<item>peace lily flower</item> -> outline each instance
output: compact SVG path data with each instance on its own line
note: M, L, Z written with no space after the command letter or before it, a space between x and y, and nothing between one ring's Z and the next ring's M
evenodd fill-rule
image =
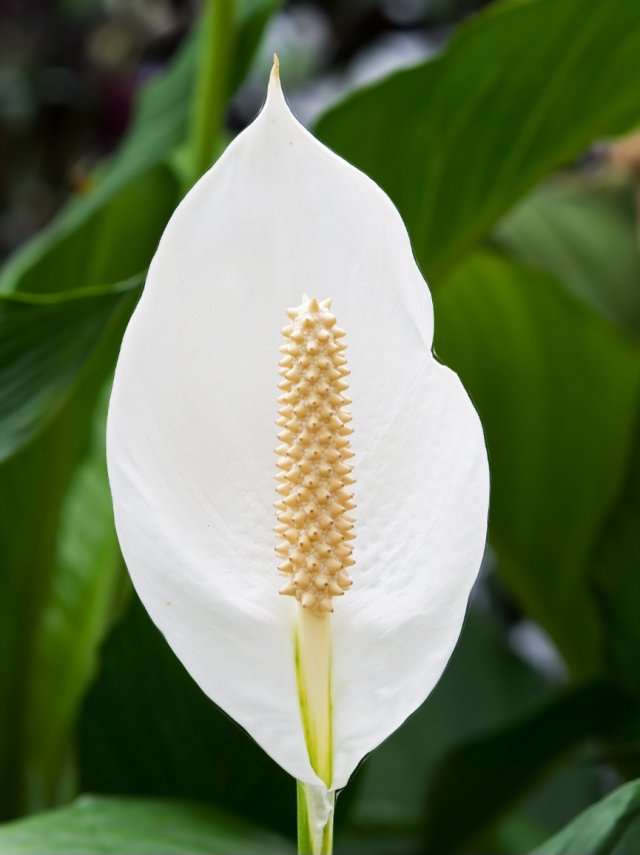
M322 146L295 119L284 101L275 64L264 109L184 199L169 222L150 269L145 290L125 335L115 377L108 422L108 462L119 538L136 590L156 624L201 689L251 734L276 762L300 782L311 850L329 852L333 791L344 786L361 759L398 727L435 687L456 642L484 548L488 499L488 468L481 424L458 378L432 357L433 314L429 292L414 262L407 233L393 204L372 181Z

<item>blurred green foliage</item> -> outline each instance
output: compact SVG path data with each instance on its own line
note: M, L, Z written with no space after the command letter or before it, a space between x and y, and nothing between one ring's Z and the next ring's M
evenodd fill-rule
M509 0L491 5L456 28L450 41L435 57L352 92L317 120L315 131L333 149L373 177L392 196L410 230L414 251L434 290L437 356L460 374L483 419L491 461L492 500L487 568L452 661L428 703L362 765L338 802L336 851L346 853L567 853L636 853L640 847L638 782L605 795L617 783L640 777L640 524L640 265L633 169L614 169L605 151L597 160L581 159L592 144L632 129L640 117L640 5L624 0L586 7L580 0ZM194 32L164 73L142 89L132 124L118 151L92 175L90 190L71 199L49 225L10 258L0 276L0 810L4 820L67 804L0 827L0 852L74 851L136 852L284 852L293 835L293 782L196 689L130 592L114 532L104 459L104 423L110 379L120 339L161 232L188 183L192 97L201 43ZM266 25L278 8L275 0L244 0L235 16L229 97L245 78ZM87 791L100 797L72 802Z

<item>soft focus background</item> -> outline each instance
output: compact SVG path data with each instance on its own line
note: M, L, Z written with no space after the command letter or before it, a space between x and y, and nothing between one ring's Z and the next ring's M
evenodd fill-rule
M212 160L259 109L274 49L280 56L286 93L295 112L324 142L379 182L400 209L435 299L437 355L460 374L485 424L493 477L490 544L458 648L441 682L425 706L365 762L337 802L337 853L560 853L640 853L640 732L640 274L637 185L640 161L640 6L636 0L509 0L497 4L460 0L236 1L224 39L213 47L199 44L199 3L164 0L4 0L0 5L0 311L0 819L0 852L279 853L295 850L295 785L193 685L133 595L115 541L104 461L104 422L109 383L119 342L165 222L200 170L191 145L204 52L217 67L220 108L208 158Z

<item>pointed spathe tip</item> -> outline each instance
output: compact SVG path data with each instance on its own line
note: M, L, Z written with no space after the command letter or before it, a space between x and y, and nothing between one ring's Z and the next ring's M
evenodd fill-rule
M282 88L280 76L280 64L278 55L273 53L273 63L267 89L267 94L264 107L266 115L283 117L294 118L290 111Z
M283 96L280 79L280 65L278 55L274 52L273 59L273 63L270 75L268 90L268 96L278 95L281 99Z

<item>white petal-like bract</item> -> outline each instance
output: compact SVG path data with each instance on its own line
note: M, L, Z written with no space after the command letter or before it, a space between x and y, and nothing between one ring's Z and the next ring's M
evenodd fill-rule
M169 222L151 266L145 290L124 337L115 377L108 422L108 462L119 540L135 586L150 615L199 686L245 729L286 771L303 782L319 783L308 758L299 707L294 658L295 600L277 594L283 582L276 571L274 486L279 345L287 307L299 305L303 292L333 300L332 310L347 333L357 511L352 588L336 602L332 623L334 788L344 786L359 761L403 722L435 686L456 642L484 548L488 500L488 470L482 426L457 376L432 357L433 314L430 294L413 258L406 230L390 200L372 181L321 145L294 119L274 78L263 110L184 199Z

